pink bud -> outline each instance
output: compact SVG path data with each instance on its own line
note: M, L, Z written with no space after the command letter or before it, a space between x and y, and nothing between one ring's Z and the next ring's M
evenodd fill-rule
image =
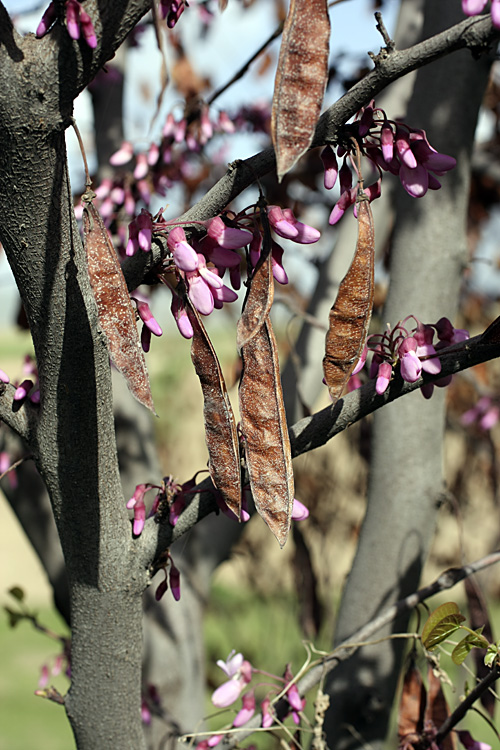
M321 157L324 168L324 185L327 190L333 188L336 182L338 174L338 165L335 153L330 145L328 145L322 150Z
M86 42L91 49L95 49L97 46L97 40L94 27L92 21L90 17L83 8L80 8L80 25Z
M179 601L181 596L180 587L180 572L173 563L170 557L170 562L169 581L172 594L175 600Z
M35 33L37 38L41 38L46 34L57 18L57 12L55 4L52 0L47 8L44 13Z
M133 147L130 142L124 141L121 146L119 150L114 153L110 158L109 161L112 166L121 166L129 162L133 155Z
M78 40L80 36L80 26L79 22L80 8L80 4L75 0L67 0L66 5L66 23L68 32L70 37L75 40Z

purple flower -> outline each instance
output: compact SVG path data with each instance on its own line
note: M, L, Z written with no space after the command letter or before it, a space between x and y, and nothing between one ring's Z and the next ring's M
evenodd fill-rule
M175 601L179 601L181 596L180 587L180 572L174 564L170 556L170 560L169 581L171 590Z
M18 402L22 402L27 398L28 394L34 385L33 381L29 379L24 379L21 383L16 389L14 396L14 401Z
M399 363L401 376L406 382L414 382L419 379L423 371L436 376L441 370L441 364L437 350L448 345L451 340L464 340L469 336L467 331L454 329L448 319L443 318L435 325L424 325L413 316L409 316L404 320L399 322L393 330L389 328L387 332L370 336L357 364L353 371L353 375L358 374L365 364L368 350L374 352L370 368L370 378L376 378L376 392L380 395L385 392L391 380L394 367ZM430 383L425 383L421 388L422 393L427 399L431 396L435 385L444 386L451 382L451 375ZM412 318L417 324L411 333L404 325ZM432 340L436 331L440 339L435 347Z
M468 750L492 750L492 746L486 743L474 740L471 735L467 730L457 730L456 732L462 745Z
M167 243L168 247L172 253L174 262L179 269L186 272L194 271L198 268L199 256L193 248L188 242L183 227L175 227L168 233Z
M262 728L269 728L274 722L274 717L270 709L270 702L269 698L265 698L261 703L262 721Z

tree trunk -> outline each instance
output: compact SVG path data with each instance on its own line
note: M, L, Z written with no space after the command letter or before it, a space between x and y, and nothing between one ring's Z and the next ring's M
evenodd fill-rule
M456 169L442 178L442 189L417 202L398 190L396 227L392 245L390 287L383 319L393 325L411 313L425 323L435 323L443 315L453 319L457 309L458 294L467 257L466 228L471 153L478 112L487 81L490 63L486 58L475 62L467 52L460 52L418 72L414 93L405 121L412 127L425 127L432 146L459 159ZM345 588L335 633L335 644L343 640L385 608L416 589L428 551L444 489L442 447L444 428L444 393L438 389L428 403L417 392L375 413L373 429L371 470L366 517L363 524L355 560ZM385 739L404 646L401 641L393 640L362 649L333 672L327 686L332 705L325 724L330 749L343 750L370 746L378 750L386 747ZM461 10L453 0L426 1L424 39L461 19ZM408 618L403 618L381 632L380 637L407 630Z

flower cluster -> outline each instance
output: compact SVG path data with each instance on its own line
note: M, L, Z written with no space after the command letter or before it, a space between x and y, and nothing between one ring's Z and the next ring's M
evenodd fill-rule
M370 104L361 110L355 123L346 127L346 133L350 136L337 146L337 154L330 145L326 146L321 155L324 167L324 184L327 189L332 189L339 176L341 194L330 215L329 224L336 224L349 206L356 204L357 185L353 186L353 179L349 161L357 172L351 152L361 147L363 152L379 175L379 180L364 189L371 201L381 195L381 178L383 170L399 176L402 185L409 195L416 198L424 196L429 189L436 190L442 186L436 176L444 174L456 165L456 161L453 157L437 152L430 144L424 130L413 129L401 122L389 120L383 110L375 107L373 99ZM337 157L343 158L343 164L339 171Z
M394 369L398 366L402 378L408 382L416 382L424 371L435 376L442 370L438 354L440 350L453 344L467 340L469 336L468 331L461 329L454 329L450 321L444 317L435 324L423 324L413 316L408 316L391 330L390 325L384 334L375 334L369 337L360 359L353 372L354 377L363 368L369 350L373 352L369 378L376 378L376 391L379 395L385 392L393 375ZM431 398L435 385L443 387L451 383L451 375L431 383L427 383L420 387L425 398ZM417 325L411 331L405 326L409 320L413 320ZM437 333L437 342L433 343L434 333Z
M97 40L94 27L91 19L78 0L66 0L65 4L66 22L66 26L69 36L74 40L78 40L81 33L85 41L90 48L95 49L97 46ZM36 36L40 38L47 34L58 18L58 4L52 0L45 12L36 30Z
M462 11L468 16L473 16L482 13L488 2L488 0L462 0ZM491 19L494 27L500 30L500 0L492 0L491 5Z
M160 280L173 291L171 310L180 332L186 338L193 337L193 329L185 305L184 292L201 315L210 315L213 310L222 308L223 304L236 301L241 283L241 255L236 251L248 247L250 262L254 268L262 250L262 234L259 222L261 209L251 208L249 213L243 212L239 215L229 214L198 223L205 234L199 238L188 239L184 228L175 221L166 222L160 212L154 219L145 208L129 225L129 238L126 250L127 255L133 255L140 250L150 251L153 233L166 235L169 254L159 274ZM300 244L316 243L320 236L320 231L297 220L292 211L275 206L265 208L270 226L276 235ZM272 265L274 278L281 284L286 284L288 279L282 263L283 249L272 237ZM149 347L149 331L161 336L161 329L150 313L149 308L137 305L138 312L146 327L145 342ZM227 270L231 287L222 282Z
M246 724L252 717L256 709L255 691L259 685L247 690L254 676L261 672L244 659L242 653L237 653L233 650L225 661L218 660L217 664L229 678L213 692L211 699L213 704L218 708L227 708L241 697L242 705L233 720L232 727L240 727ZM300 695L289 665L287 666L283 677L262 672L267 678L272 677L278 684L269 691L261 702L260 707L262 715L262 728L269 728L275 721L272 705L274 699L284 694L289 704L289 712L292 716L295 723L300 724L302 712L306 702ZM216 734L198 744L205 750L210 747L215 747L220 742L222 735Z

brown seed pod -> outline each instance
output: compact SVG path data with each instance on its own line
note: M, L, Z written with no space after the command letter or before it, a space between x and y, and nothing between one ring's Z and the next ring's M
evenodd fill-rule
M370 205L365 193L359 190L357 206L358 228L358 238L354 258L346 275L340 284L336 300L330 311L325 354L323 361L324 377L333 401L339 398L362 352L366 339L372 312L374 288L374 261L375 251L373 218Z
M154 407L146 364L137 329L136 317L119 261L99 212L91 200L92 192L82 196L85 202L83 214L83 240L87 258L87 264L90 281L98 312L99 322L107 340L110 357L116 367L126 380L129 389L136 399L156 414Z
M198 312L187 298L186 307L193 330L193 336L191 346L191 358L202 388L204 403L205 438L209 454L209 470L214 485L220 492L225 502L238 519L241 520L241 468L238 439L235 420L218 358Z
M310 146L321 109L325 89L328 77L328 68L330 25L327 0L291 0L283 31L273 97L271 128L272 139L276 154L278 179L281 180Z

